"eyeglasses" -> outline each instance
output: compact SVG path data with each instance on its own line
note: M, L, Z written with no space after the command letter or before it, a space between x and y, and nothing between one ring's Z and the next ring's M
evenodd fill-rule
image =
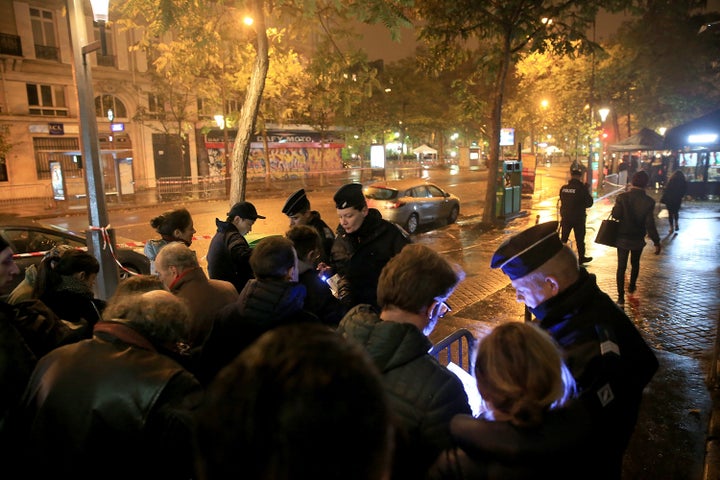
M443 318L447 313L452 311L452 309L449 304L445 301L440 301L438 304L438 318Z

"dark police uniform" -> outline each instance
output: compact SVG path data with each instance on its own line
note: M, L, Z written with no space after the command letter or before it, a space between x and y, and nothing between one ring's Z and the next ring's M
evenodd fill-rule
M572 178L567 184L563 185L560 191L560 199L561 205L560 209L561 223L561 240L564 244L568 241L571 230L574 231L575 240L579 261L581 263L587 263L593 259L586 256L585 242L586 224L586 208L593 206L593 199L589 191L588 186L579 179L583 172L579 169L571 169Z

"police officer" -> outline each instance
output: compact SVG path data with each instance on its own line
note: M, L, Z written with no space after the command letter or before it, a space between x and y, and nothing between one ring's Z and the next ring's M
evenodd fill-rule
M593 205L593 199L589 191L588 184L582 182L582 178L585 172L582 166L578 163L574 161L570 170L571 178L569 182L561 187L560 193L561 239L562 243L567 243L571 231L573 229L578 256L579 263L583 264L591 262L593 257L587 257L585 246L586 220L586 209Z

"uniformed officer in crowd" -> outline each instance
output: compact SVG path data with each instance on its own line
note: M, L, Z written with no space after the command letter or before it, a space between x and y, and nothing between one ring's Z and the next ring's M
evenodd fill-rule
M593 205L593 199L590 193L588 184L582 182L582 178L585 173L585 169L578 163L574 161L570 170L571 178L569 182L561 187L559 197L560 195L561 239L562 243L566 243L569 238L571 230L574 231L575 242L578 255L579 263L584 264L589 263L593 258L586 256L585 240L586 228L586 209Z
M643 390L659 368L656 356L628 316L598 287L596 277L581 266L572 250L561 242L557 232L557 222L553 221L533 226L508 239L493 253L491 268L500 268L509 277L516 292L517 301L525 303L541 328L547 331L559 344L579 390L580 398L590 410L596 435L599 461L595 466L603 470L600 478L620 480L621 476L622 459L637 421Z
M307 225L313 227L318 233L322 239L323 253L319 261L328 263L331 257L331 250L335 237L333 230L324 221L318 211L312 210L309 200L304 189L300 189L289 196L281 212L288 216L290 222L289 226L293 227L297 225Z

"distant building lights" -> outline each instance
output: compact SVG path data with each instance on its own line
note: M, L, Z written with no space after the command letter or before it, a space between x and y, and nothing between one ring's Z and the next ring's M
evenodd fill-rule
M719 135L712 133L706 133L704 134L693 134L688 136L688 144L704 144L715 143Z

